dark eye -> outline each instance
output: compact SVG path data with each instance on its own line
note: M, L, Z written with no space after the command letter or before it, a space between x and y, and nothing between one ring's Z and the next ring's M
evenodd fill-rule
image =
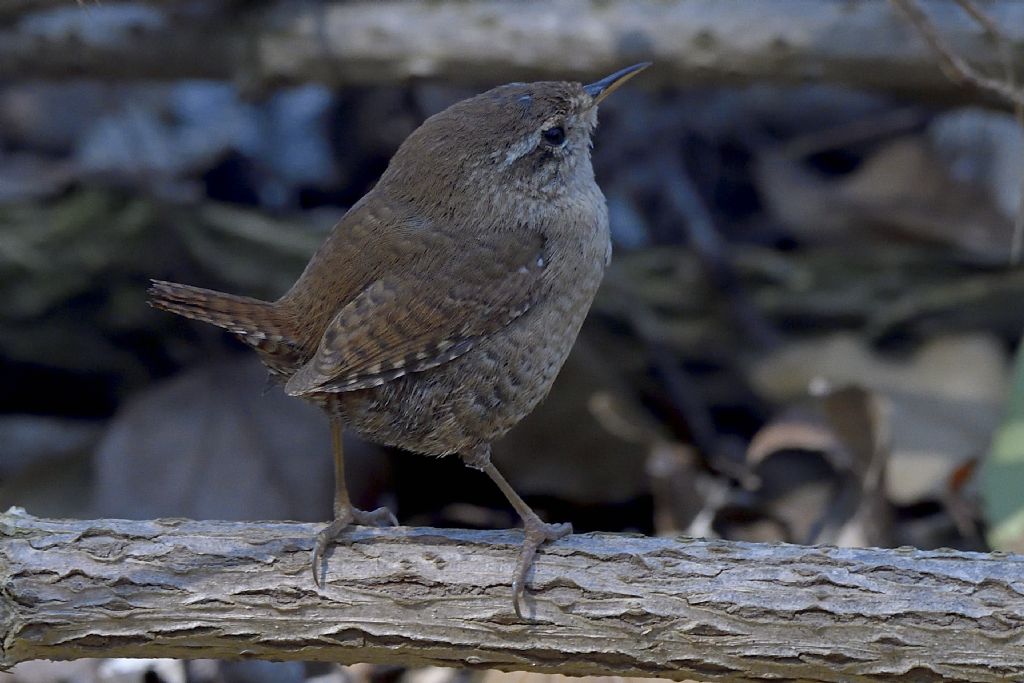
M552 146L560 146L565 140L565 132L562 126L556 126L542 131L542 135L545 143Z

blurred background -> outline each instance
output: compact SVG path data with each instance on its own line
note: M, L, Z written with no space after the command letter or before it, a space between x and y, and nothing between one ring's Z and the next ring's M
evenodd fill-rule
M461 2L319 2L3 0L0 4L0 510L16 504L39 516L328 520L333 475L327 422L320 412L272 387L254 354L217 329L152 310L144 303L148 278L168 279L272 300L284 292L343 212L371 188L399 144L424 118L465 97L512 80L590 80L647 58L656 65L602 105L593 158L608 203L616 255L581 335L549 398L494 449L497 465L544 518L594 530L826 544L1024 550L1024 269L1020 264L1024 136L1012 95L1024 76L1024 4L1008 0L968 3L964 0L877 0ZM390 506L403 524L489 528L515 525L517 518L487 478L453 458L437 460L357 442L348 440L349 486L359 507ZM527 675L261 663L87 661L25 664L0 677L4 683L150 681L444 683L472 678L501 683ZM1002 96L943 74L943 48L1006 89ZM938 51L921 38L929 26L942 41ZM927 25L899 10L923 8Z

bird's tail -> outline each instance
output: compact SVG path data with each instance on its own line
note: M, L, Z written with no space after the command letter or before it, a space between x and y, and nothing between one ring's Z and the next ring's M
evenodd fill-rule
M221 327L244 337L250 342L258 340L287 341L286 334L289 324L283 312L272 303L248 297L238 296L192 286L163 281L153 280L148 291L150 305L156 308Z

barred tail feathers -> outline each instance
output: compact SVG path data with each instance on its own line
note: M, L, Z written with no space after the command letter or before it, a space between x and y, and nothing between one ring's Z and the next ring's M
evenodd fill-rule
M287 321L279 310L271 303L248 297L238 296L207 289L169 282L153 280L148 291L150 306L220 327L253 340L287 341Z

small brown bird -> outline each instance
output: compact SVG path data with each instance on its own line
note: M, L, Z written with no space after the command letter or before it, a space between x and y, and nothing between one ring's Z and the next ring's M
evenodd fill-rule
M569 524L544 524L490 462L490 446L532 410L548 392L576 338L611 256L606 203L594 179L589 150L600 101L650 64L642 62L589 85L572 82L511 83L457 103L426 120L399 148L376 186L345 214L289 291L274 303L156 280L150 290L152 306L228 329L253 348L287 393L319 404L330 416L336 477L334 519L318 536L312 558L315 583L325 548L351 524L396 525L396 518L385 507L369 512L352 507L345 482L341 430L346 425L368 440L431 455L459 454L467 465L487 473L522 517L526 536L513 583L513 603L518 615L526 574L540 545L571 533Z

